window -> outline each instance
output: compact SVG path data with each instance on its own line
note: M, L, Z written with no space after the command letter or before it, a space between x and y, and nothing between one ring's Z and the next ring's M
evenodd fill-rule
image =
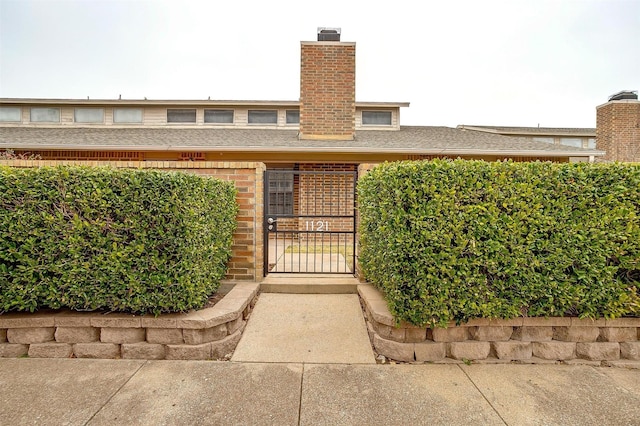
M299 124L300 120L300 111L298 110L287 110L286 113L286 124Z
M30 122L60 122L60 108L31 108L30 113Z
M592 149L596 149L596 139L594 138L590 138L588 139L587 148Z
M391 111L362 111L362 125L386 125L390 126L392 123Z
M582 139L580 138L561 138L560 140L560 144L562 145L574 147L582 148Z
M534 141L547 143L554 144L554 138L552 137L533 137L533 139Z
M143 119L143 113L142 109L138 108L114 108L113 113L113 123L142 123Z
M277 110L248 110L248 124L277 124Z
M75 108L74 113L74 121L78 123L104 123L104 109L100 108Z
M204 109L204 122L209 123L226 124L234 122L234 110Z
M289 172L284 172L280 173L269 173L269 202L267 214L274 215L293 214L293 198L294 174Z
M0 122L21 122L21 107L0 107Z
M167 109L167 123L196 123L196 109Z

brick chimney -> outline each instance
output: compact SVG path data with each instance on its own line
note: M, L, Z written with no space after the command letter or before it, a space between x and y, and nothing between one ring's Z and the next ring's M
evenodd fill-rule
M640 102L636 91L622 91L610 97L608 102L597 107L596 136L596 148L607 151L604 160L626 162L640 162Z
M340 28L318 28L318 42L301 42L300 106L300 139L323 140L353 140L355 133L355 43L340 42Z

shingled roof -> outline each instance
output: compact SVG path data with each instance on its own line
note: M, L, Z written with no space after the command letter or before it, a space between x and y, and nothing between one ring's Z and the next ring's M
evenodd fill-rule
M512 137L478 131L445 127L417 126L402 126L400 131L376 130L361 130L356 132L355 141L334 141L298 140L298 130L257 129L171 128L112 128L6 127L0 128L0 148L35 150L126 150L149 151L210 151L301 152L399 153L433 155L502 155L547 157L605 155L602 151L555 145L524 138Z
M595 137L596 133L596 128L568 128L546 127L522 127L500 126L474 125L458 125L458 129L476 130L480 131L497 133L507 135L526 135L539 136L546 135L569 136L574 136Z

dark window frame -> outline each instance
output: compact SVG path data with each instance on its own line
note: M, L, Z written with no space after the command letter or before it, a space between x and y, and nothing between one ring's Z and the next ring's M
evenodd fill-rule
M204 124L233 124L235 119L235 111L232 109L218 109L208 108L204 110ZM227 114L230 113L231 121L216 121L210 119L220 117L225 117L225 114Z
M285 123L288 125L298 125L300 122L300 111L298 110L286 110L285 115L286 116ZM296 119L294 121L290 121L290 116L292 116Z
M364 110L361 112L362 124L364 126L392 126L393 122L393 115L392 111L388 110ZM376 122L383 117L388 117L388 123L386 119L384 123L380 122Z
M194 108L167 108L167 123L174 124L195 124L197 120L197 110ZM176 114L171 121L170 119L170 115L171 113ZM191 120L191 113L193 116L193 120ZM187 112L190 115L187 117ZM189 120L184 119L184 118L189 118ZM179 117L181 118L176 120Z
M254 109L252 110L248 110L247 119L247 123L253 125L277 125L278 121L278 110L270 109ZM275 121L264 121L260 119L263 119L266 117L275 117Z
M269 201L267 214L272 215L292 215L294 212L294 199L293 195L294 191L294 174L290 172L284 172L280 173L271 173L269 179L268 197Z

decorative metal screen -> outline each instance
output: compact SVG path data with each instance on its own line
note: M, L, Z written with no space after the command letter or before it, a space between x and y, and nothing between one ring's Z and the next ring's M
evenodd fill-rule
M355 234L356 226L355 207L356 171L322 171L270 170L265 172L265 275L269 273L336 273L353 274L355 261Z

